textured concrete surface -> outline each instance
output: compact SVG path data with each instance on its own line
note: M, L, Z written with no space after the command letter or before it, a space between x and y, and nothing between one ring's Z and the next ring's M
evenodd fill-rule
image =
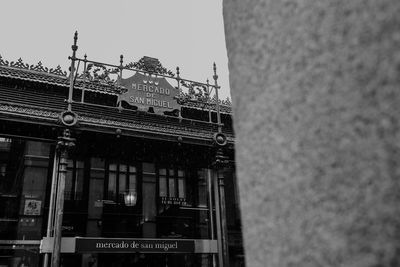
M244 0L224 0L224 15L237 145L237 165L243 222L247 266L308 266L358 266L363 267L400 266L400 41L400 0L354 0L350 1L324 0L280 1Z

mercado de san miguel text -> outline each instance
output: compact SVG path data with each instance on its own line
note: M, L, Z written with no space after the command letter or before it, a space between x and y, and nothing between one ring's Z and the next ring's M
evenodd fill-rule
M77 56L77 33L75 33L71 52L69 73L59 68L46 68L40 62L36 65L29 65L21 60L9 61L0 56L0 266L44 266L102 267L125 266L192 266L201 267L244 266L234 155L234 136L232 124L231 104L229 100L221 101L218 95L219 86L216 66L210 66L210 80L198 82L181 77L179 67L175 71L167 70L156 58L144 57L135 62L125 64L123 56L116 57L116 65L89 60L85 54L82 58Z

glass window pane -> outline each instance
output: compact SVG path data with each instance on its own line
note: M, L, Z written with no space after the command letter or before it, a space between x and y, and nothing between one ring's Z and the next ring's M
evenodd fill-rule
M120 172L119 179L119 194L121 194L125 192L127 188L126 185L126 174L121 174Z
M104 184L103 180L95 179L90 179L89 184L90 182L89 189L90 187L89 191L88 200L89 198L88 207L88 212L89 218L101 218L102 214L102 210L103 209L99 208L99 205L103 199L103 196Z
M127 172L127 165L123 164L122 163L119 167L120 172Z
M143 163L143 171L144 173L148 173L155 174L155 164L153 163Z
M166 175L166 169L164 168L162 169L160 169L159 172L160 175Z
M184 179L178 179L178 190L179 196L180 198L184 198L186 197L185 186L184 181L185 183Z
M83 161L76 161L76 168L83 168L83 164L84 165Z
M200 171L199 169L197 173L198 177L197 184L198 192L197 197L198 205L201 206L208 206L208 194L207 177L207 173L206 169L201 169Z
M169 169L169 176L174 176L175 174L175 173L173 169Z
M129 189L132 190L136 190L136 175L132 174L130 175L129 176Z
M9 138L0 137L0 151L5 152L5 151L9 151L11 147L12 140Z
M26 156L48 156L50 151L50 144L43 143L41 142L31 141L27 141L26 144L26 148L25 152Z
M207 187L205 186L200 185L198 188L198 202L200 206L206 206L208 205L207 200L207 195L208 197L207 191Z
M101 158L91 158L91 168L94 169L94 168L99 169L104 169L104 160Z
M65 189L64 194L65 200L71 200L72 182L73 178L73 174L72 170L68 170L66 174L65 181Z
M78 169L76 172L75 190L74 195L75 200L82 200L83 188L84 174L84 170L82 169Z
M176 197L175 188L175 179L169 179L169 196L172 197Z
M129 166L129 172L136 172L136 167L134 166Z
M184 175L184 171L182 170L178 170L178 177L183 177Z
M156 185L153 183L144 183L143 186L143 211L144 221L146 222L155 220L156 212L156 194L155 196L156 189ZM146 238L146 234L144 233L144 234Z
M113 199L115 198L116 188L116 174L112 172L109 173L108 190L108 197L109 199Z
M109 170L112 171L116 171L117 167L116 168L116 164L110 164L109 166Z
M160 177L159 182L159 194L161 197L165 196L166 198L167 194L167 182L165 177Z
M73 166L73 161L69 159L67 161L67 168L71 168L72 170Z

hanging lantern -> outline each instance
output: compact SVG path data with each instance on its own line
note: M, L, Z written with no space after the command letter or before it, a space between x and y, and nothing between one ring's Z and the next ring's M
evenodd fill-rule
M127 206L135 206L137 201L137 194L135 190L130 190L124 194L124 199L126 207Z

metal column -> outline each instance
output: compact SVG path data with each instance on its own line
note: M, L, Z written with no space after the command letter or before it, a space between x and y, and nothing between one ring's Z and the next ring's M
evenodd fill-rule
M57 151L56 150L54 157L53 163L52 182L51 186L50 199L48 217L46 236L47 237L51 237L53 228L54 226L54 210L56 195L57 186L58 174L58 168L59 160ZM44 255L43 267L47 267L48 266L49 256L49 252Z
M212 171L211 169L207 169L207 175L208 195L208 201L209 211L210 229L211 239L215 240L215 231L214 227L216 226L214 218L214 210L212 196L213 198L213 190L212 192L213 187L212 180L213 182L212 175ZM216 255L214 254L212 254L212 266L215 267L216 267Z
M218 265L219 267L223 267L224 266L223 247L222 240L221 221L220 202L220 198L218 182L217 171L215 168L213 171L213 178L212 176L213 181L214 197L215 201L216 221L217 238L218 248Z
M218 183L218 188L220 200L220 206L221 226L222 248L223 256L225 264L226 265L230 264L229 263L228 238L227 228L226 215L225 194L224 181L224 177L223 172L222 174L220 170L216 172L216 176Z
M60 253L61 249L62 229L63 212L64 204L64 199L65 181L67 170L67 164L68 150L75 145L75 139L71 138L69 129L65 129L61 138L60 136L57 145L57 153L59 153L59 168L58 175L57 194L55 210L54 235L54 240L52 256L51 267L60 267Z

